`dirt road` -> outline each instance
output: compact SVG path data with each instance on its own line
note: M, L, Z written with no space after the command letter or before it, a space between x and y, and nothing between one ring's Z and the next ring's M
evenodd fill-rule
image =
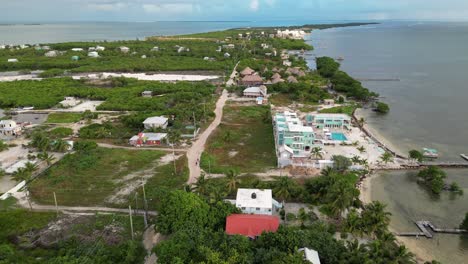
M190 172L190 175L187 183L190 184L194 183L201 174L201 170L199 164L202 152L204 151L206 142L208 138L212 133L219 125L221 122L223 114L223 109L227 100L228 96L227 90L223 90L223 92L217 102L215 112L214 110L216 116L212 123L209 126L199 137L193 144L191 148L187 152L188 164Z
M103 143L98 143L98 144L99 147L108 148L128 149L129 150L146 150L159 151L172 152L173 150L172 148L161 148L153 147L155 148L147 147L133 147L121 146ZM174 153L175 152L185 152L188 150L186 149L174 149Z

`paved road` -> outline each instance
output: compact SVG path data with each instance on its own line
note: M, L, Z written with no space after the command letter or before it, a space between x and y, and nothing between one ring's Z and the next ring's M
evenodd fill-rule
M162 151L167 151L171 152L174 150L171 148L163 148L139 147L133 147L121 146L103 143L98 143L99 148L100 147L107 148L115 148L133 150L143 150ZM187 149L174 149L175 152L187 152Z
M215 112L214 110L216 116L213 122L209 126L198 138L193 144L191 148L187 152L188 163L190 174L187 184L194 184L201 173L201 170L199 166L199 162L202 152L204 151L206 142L208 138L212 133L219 125L221 122L223 114L223 109L228 97L228 93L227 90L223 90L223 92L217 102Z

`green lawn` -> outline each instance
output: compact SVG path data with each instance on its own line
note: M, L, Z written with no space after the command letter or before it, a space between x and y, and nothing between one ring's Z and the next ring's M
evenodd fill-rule
M82 118L82 114L80 113L52 113L50 114L49 114L47 119L47 123L75 123L81 120Z
M350 104L352 105L339 106L327 109L320 110L319 112L322 113L333 113L333 114L337 113L341 113L346 114L351 116L355 109L359 108L360 106L356 104Z
M268 106L245 106L227 105L224 109L224 115L222 123L209 139L206 150L202 156L201 165L204 170L213 173L222 173L228 169L234 168L243 173L254 172L261 172L271 168L276 167L276 159L272 124Z
M151 168L155 163L165 153L158 151L151 151L97 148L88 152L78 152L67 155L55 165L46 171L30 185L31 194L34 200L42 204L54 204L53 192L56 193L59 205L78 205L87 206L104 205L107 197L113 194L118 187L122 187L124 181L119 182L118 180L132 173Z

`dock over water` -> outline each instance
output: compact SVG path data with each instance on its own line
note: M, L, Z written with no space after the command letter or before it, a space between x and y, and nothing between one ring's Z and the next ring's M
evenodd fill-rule
M434 235L429 231L431 231L435 233L456 234L468 234L468 230L459 229L439 228L435 227L430 221L426 221L424 220L422 221L416 221L415 223L420 230L420 232L408 232L396 233L397 236L402 236L423 237L423 236L429 239L433 238Z

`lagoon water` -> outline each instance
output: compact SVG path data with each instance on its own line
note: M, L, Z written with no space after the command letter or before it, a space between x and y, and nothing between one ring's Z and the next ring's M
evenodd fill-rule
M406 153L411 149L420 149L424 147L432 147L438 149L441 155L441 160L462 161L458 154L468 152L468 44L468 23L441 23L390 22L377 25L349 28L339 28L313 32L311 38L316 49L314 53L318 56L345 57L341 67L355 78L401 78L400 82L363 82L365 86L379 93L392 109L388 115L381 116L369 111L364 112L367 123L394 145L398 146L400 152ZM444 194L439 198L434 198L422 187L415 182L415 172L400 171L382 174L372 180L372 199L385 202L392 215L391 227L397 232L418 231L413 221L422 220L429 220L442 227L457 227L468 210L468 169L448 170L448 182L457 181L464 190L465 195L461 197L452 197L448 194ZM416 239L408 238L413 245L420 248L426 254L444 263L468 263L468 239L455 235L436 235L435 239L429 240L424 238Z

